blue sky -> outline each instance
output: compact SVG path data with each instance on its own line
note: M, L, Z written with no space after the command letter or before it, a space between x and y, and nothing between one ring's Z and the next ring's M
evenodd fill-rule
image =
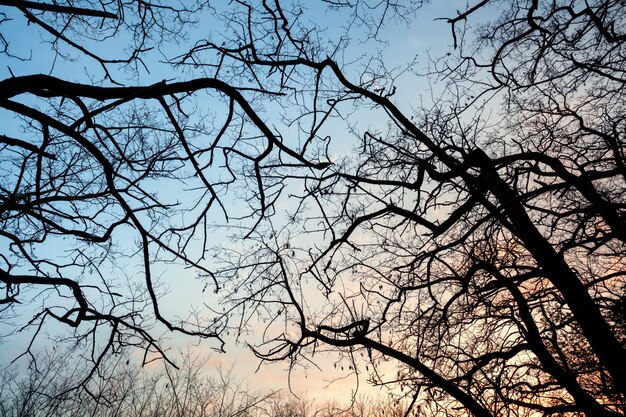
M383 27L379 35L385 42L363 44L356 34L342 56L347 74L356 77L371 57L380 58L388 68L401 68L414 61L408 69L419 74L425 73L429 64L429 53L434 57L442 55L450 48L452 40L449 26L443 21L434 21L439 17L449 16L466 7L466 2L454 0L435 0L432 5L423 7L410 22L393 24ZM62 50L73 60L65 60L55 56L45 41L45 35L39 33L16 11L4 7L6 13L14 20L2 24L2 32L11 44L11 50L27 60L0 58L0 78L40 73L44 73L79 82L101 81L104 73L93 60L82 56L70 47L63 46ZM194 272L175 265L164 264L155 267L155 271L167 292L162 299L163 311L169 316L179 315L183 317L194 308L202 309L208 297L202 291L204 283L197 279ZM342 376L331 361L321 354L313 360L321 369L296 367L291 375L292 388L296 392L308 391L308 398L331 398L346 399L356 386L354 378L341 379L326 388L329 381ZM287 389L287 363L266 364L255 374L258 361L247 349L235 343L232 337L227 337L227 354L213 354L214 362L233 363L238 374L249 377L250 385L258 388ZM194 72L168 66L161 61L179 54L188 45L176 43L163 44L145 57L150 73L140 69L138 78L122 70L114 70L115 79L127 85L142 84L146 85L166 79L189 79ZM430 85L425 77L405 72L396 80L397 92L394 98L400 108L408 112L422 101L427 105L430 99ZM331 40L340 34L346 21L343 13L315 11L316 3L308 2L304 17L323 29L323 35ZM125 39L121 36L104 42L89 45L102 56L112 58L119 55ZM189 46L204 37L206 28L216 31L220 29L209 15L201 16L198 28L192 28L187 36ZM202 111L218 120L223 120L226 109L222 101L207 95L201 103ZM19 134L18 122L5 113L0 113L0 123L6 135ZM383 127L374 112L363 111L354 119ZM228 231L222 227L211 234L216 244L226 240ZM25 341L23 337L4 344L5 351L19 351L21 343ZM177 335L168 335L174 346L184 346L190 343L188 338ZM130 276L137 260L130 257L119 262ZM348 154L352 151L348 132L344 145L337 147L336 152ZM210 351L216 344L209 339L196 346L199 351ZM179 190L175 188L159 187L166 197L176 198ZM117 235L118 241L134 241L130 230ZM268 124L289 133L277 120L268 120ZM330 123L328 130L346 129L341 123ZM270 119L273 110L270 105L262 114ZM360 386L361 392L369 392L364 377ZM238 201L227 198L226 204L237 208ZM215 223L223 223L224 218L216 213ZM281 209L290 210L290 203L287 199ZM58 256L58 251L44 247L53 256ZM0 250L6 250L5 242L0 242Z

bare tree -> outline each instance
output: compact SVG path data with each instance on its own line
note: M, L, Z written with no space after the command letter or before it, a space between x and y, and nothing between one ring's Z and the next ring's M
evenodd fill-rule
M22 1L10 2L47 34L52 45L74 49L103 68L99 82L67 80L48 75L11 76L0 82L0 108L17 118L21 137L2 136L1 210L3 317L24 317L21 303L38 310L27 324L36 336L49 319L76 328L75 341L95 340L107 328L108 341L90 344L95 371L104 355L131 344L164 355L153 333L162 328L200 337L220 338L226 331L247 338L260 358L301 363L323 349L342 353L344 371L402 391L413 413L488 416L572 415L614 416L626 413L624 242L624 91L626 7L618 0L572 1L478 1L439 22L451 28L450 49L433 57L428 78L433 84L433 103L403 103L403 80L416 70L414 59L396 69L373 51L383 45L386 25L410 24L422 2L352 0L323 2L329 13L338 13L348 25L319 29L320 12L309 15L303 4L276 1L237 1L209 11L216 28L185 44L182 30L202 10L147 3L71 4L71 13ZM192 268L219 294L207 297L209 310L176 321L163 313L155 276L174 263ZM145 41L158 43L165 33L179 36L175 50L159 46L167 64L189 78L141 85L142 64L149 68ZM119 60L104 59L72 37L88 40L97 24L113 32L128 30L132 53ZM122 293L116 263L135 250L127 275L142 277ZM213 247L213 238L229 232L236 243ZM131 69L133 85L117 85L121 71ZM356 40L372 46L359 57L352 49ZM64 257L47 251L58 246L65 249ZM398 371L391 377L386 370L391 363Z
M242 14L232 20L248 25L232 25L231 43L200 42L178 63L204 65L217 73L248 74L264 88L281 91L285 130L297 138L296 150L314 161L333 161L323 172L297 168L279 156L263 168L259 181L249 172L250 181L266 185L254 201L261 201L241 236L254 243L217 252L224 262L221 281L239 283L227 297L245 317L233 325L240 333L257 315L268 321L266 335L255 352L269 361L306 356L330 346L345 354L346 368L379 384L396 383L431 413L445 415L614 415L623 414L626 389L623 328L624 316L615 313L624 303L624 224L623 86L626 25L623 2L481 1L446 19L452 30L450 51L432 62L431 73L443 93L430 105L410 113L396 99L401 75L374 58L357 68L344 60L342 44L329 44L305 22L304 12L265 1L259 8L244 3ZM392 359L399 367L395 378L381 377L380 364ZM363 2L332 3L349 11ZM380 2L381 8L401 10L402 4ZM291 203L285 214L275 207Z
M108 355L103 366L110 378L89 381L84 390L67 390L67 387L76 386L91 369L80 364L72 365L68 357L49 352L39 360L39 369L32 367L21 373L14 369L6 369L1 374L0 409L5 417L74 416L112 417L116 416L133 417L163 416L180 417L184 416L247 417L258 416L265 409L267 401L275 396L276 392L269 391L262 393L253 391L229 368L209 366L209 357L201 357L189 351L182 354L178 370L171 367L143 370L131 355Z
M15 75L12 70L30 59L27 51L14 49L12 45L24 35L8 30L1 35L10 76L0 81L0 106L7 121L0 139L0 237L2 244L0 279L3 293L0 312L9 332L29 331L30 343L24 343L25 354L34 361L38 339L44 344L68 342L74 350L81 347L93 370L81 384L87 384L107 354L119 352L131 345L143 348L145 363L157 356L167 358L158 338L165 330L217 341L216 349L223 349L221 322L208 322L189 306L175 312L173 318L163 313L158 300L171 289L170 283L159 283L159 274L177 274L193 280L193 274L214 277L206 265L205 252L210 236L206 225L218 218L230 218L222 197L236 180L237 158L243 157L251 169L257 169L273 149L312 169L321 167L284 146L248 102L254 94L273 95L268 90L239 88L213 77L195 77L189 80L140 84L154 58L150 50L182 42L200 10L211 16L207 5L172 5L168 2L60 2L52 4L17 0L1 3L4 26L21 19L32 33L28 40L43 39L44 47L51 46L48 57L36 43L29 44L42 60L50 57L50 70L72 75L66 79L44 74ZM184 109L206 98L222 108L213 124L205 121L206 112L198 112L192 120ZM259 149L249 149L244 128L262 136ZM84 75L67 68L95 64L97 69ZM214 165L227 164L222 174L208 174ZM122 57L102 57L99 51L113 51ZM193 270L191 275L180 273L180 266ZM128 43L122 51L118 45L120 37ZM68 328L60 334L56 323ZM193 95L202 91L203 99Z
M24 353L35 359L36 339L70 340L71 350L81 346L94 369L80 384L84 384L95 374L106 355L134 345L144 348L147 362L154 354L165 356L156 335L162 332L158 326L198 337L219 337L192 321L167 319L158 308L157 298L166 290L157 285L158 262L176 261L206 273L200 262L201 256L188 256L186 248L205 217L205 206L180 223L173 219L176 200L164 201L151 183L160 178L185 178L193 173L184 168L195 159L184 135L184 120L175 118L177 98L165 99L177 93L167 82L128 88L117 81L120 74L131 74L123 82L132 81L145 64L143 55L169 37L179 42L198 7L174 7L164 2L65 2L52 4L18 0L1 3L5 26L18 19L29 24L30 35L3 30L4 53L11 76L0 81L1 106L6 117L0 141L0 237L2 241L0 280L4 294L0 303L3 321L15 330L29 329L31 340ZM87 74L88 83L68 79L42 74L15 75L11 68L29 60L29 51L13 49L14 38L36 39L40 36L51 53L51 73L60 65L62 74L76 62L98 66L96 71ZM195 194L193 205L203 200L209 208L218 200L212 186ZM118 57L103 57L99 52L122 36L128 39L124 49L114 49ZM42 61L47 56L35 42L29 45ZM70 330L61 335L49 321L67 325ZM156 106L143 106L144 100L151 100Z

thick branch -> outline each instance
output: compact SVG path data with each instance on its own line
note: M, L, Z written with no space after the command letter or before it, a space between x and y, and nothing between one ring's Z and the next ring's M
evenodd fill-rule
M57 13L74 15L79 16L98 17L115 19L119 18L116 14L108 12L84 8L52 4L23 0L0 0L0 6L4 6L23 7L29 9L47 11Z

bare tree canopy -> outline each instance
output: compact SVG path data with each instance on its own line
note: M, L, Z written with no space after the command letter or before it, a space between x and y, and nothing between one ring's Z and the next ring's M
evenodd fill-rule
M254 391L235 374L232 368L217 367L213 369L209 366L210 357L196 356L189 352L181 352L179 359L179 369L143 370L137 366L131 355L111 355L106 358L102 366L110 378L89 381L84 390L67 390L80 382L87 369L56 353L39 356L39 367L29 369L21 374L14 369L0 373L0 411L4 417L47 417L52 416L75 417L88 415L95 417L148 417L152 416L177 417L255 417L270 416L264 410L270 408L269 399L276 404L280 402L276 392L260 393Z
M406 414L497 416L565 415L614 416L626 414L626 198L625 139L626 4L617 0L476 0L442 13L436 23L446 28L449 47L402 61L385 57L385 49L402 40L394 32L412 29L436 2L347 0L306 3L270 1L206 4L90 1L43 3L17 0L0 3L3 24L20 15L50 44L55 60L88 59L87 77L12 73L0 82L0 104L5 130L0 137L0 248L1 316L5 324L29 329L35 342L51 321L70 326L77 345L90 346L94 372L104 355L131 345L166 357L157 333L165 329L220 342L227 333L249 342L262 360L315 363L318 351L340 352L349 372L374 384L396 386L412 404ZM183 290L181 267L190 268L209 289L201 312L180 304L172 316L156 280ZM1 37L9 68L25 57L13 49L9 32ZM146 74L157 67L166 74L159 83ZM409 91L417 78L426 91ZM124 49L98 46L125 41Z

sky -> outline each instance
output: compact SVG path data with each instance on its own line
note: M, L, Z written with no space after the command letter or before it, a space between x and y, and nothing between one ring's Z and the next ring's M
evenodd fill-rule
M198 343L180 335L168 334L167 338L171 341L173 350L189 347L202 354L211 353L211 365L221 364L234 367L236 373L247 380L250 386L260 389L280 389L300 394L306 392L307 398L347 400L358 385L353 375L344 379L335 367L336 357L321 353L313 360L320 368L296 366L289 372L289 363L267 363L259 367L259 362L242 343L236 343L231 337L227 337L226 354L214 352L215 342L209 340ZM420 73L426 72L429 62L429 54L436 56L449 48L452 42L450 28L444 21L435 21L435 18L448 16L466 7L465 1L449 0L435 0L431 6L423 7L409 24L401 23L385 26L379 36L387 42L375 44L375 49L369 49L356 36L344 54L347 74L355 74L370 57L379 55L388 68L405 65L416 57L416 62L410 69ZM88 82L91 77L102 78L102 71L93 60L83 58L70 48L63 49L71 59L65 60L54 55L49 46L42 42L44 35L36 33L20 14L10 8L0 6L0 12L4 12L14 20L1 24L2 33L10 43L11 51L16 51L23 60L10 59L0 55L0 79L29 74L43 73L81 82ZM181 306L202 308L206 300L202 288L204 284L190 271L172 266L162 266L156 271L169 291L162 299L163 312L173 315L178 314ZM163 58L174 56L180 44L166 44L147 56L146 63L151 72L141 71L137 80L129 78L126 84L149 84L165 79L188 79L190 74L162 63ZM429 85L426 79L406 72L397 82L398 90L394 98L400 108L408 111L423 100L429 101ZM311 5L305 17L324 26L324 34L330 38L339 35L346 23L345 16L340 13L318 11ZM123 37L94 45L100 55L110 57L117 56ZM4 342L3 360L20 350L27 339L22 336ZM18 133L18 123L7 114L0 112L0 122L4 134ZM204 22L202 15L200 25L188 34L189 45L202 38L207 27L217 30ZM361 378L359 388L361 394L376 395L377 391L368 387L365 378ZM226 232L213 234L213 238L225 239ZM128 75L121 71L115 74L122 79ZM6 242L0 242L0 251L6 250ZM51 256L57 256L55 249L47 248ZM205 105L210 108L219 104L208 101ZM223 118L223 106L215 113Z

